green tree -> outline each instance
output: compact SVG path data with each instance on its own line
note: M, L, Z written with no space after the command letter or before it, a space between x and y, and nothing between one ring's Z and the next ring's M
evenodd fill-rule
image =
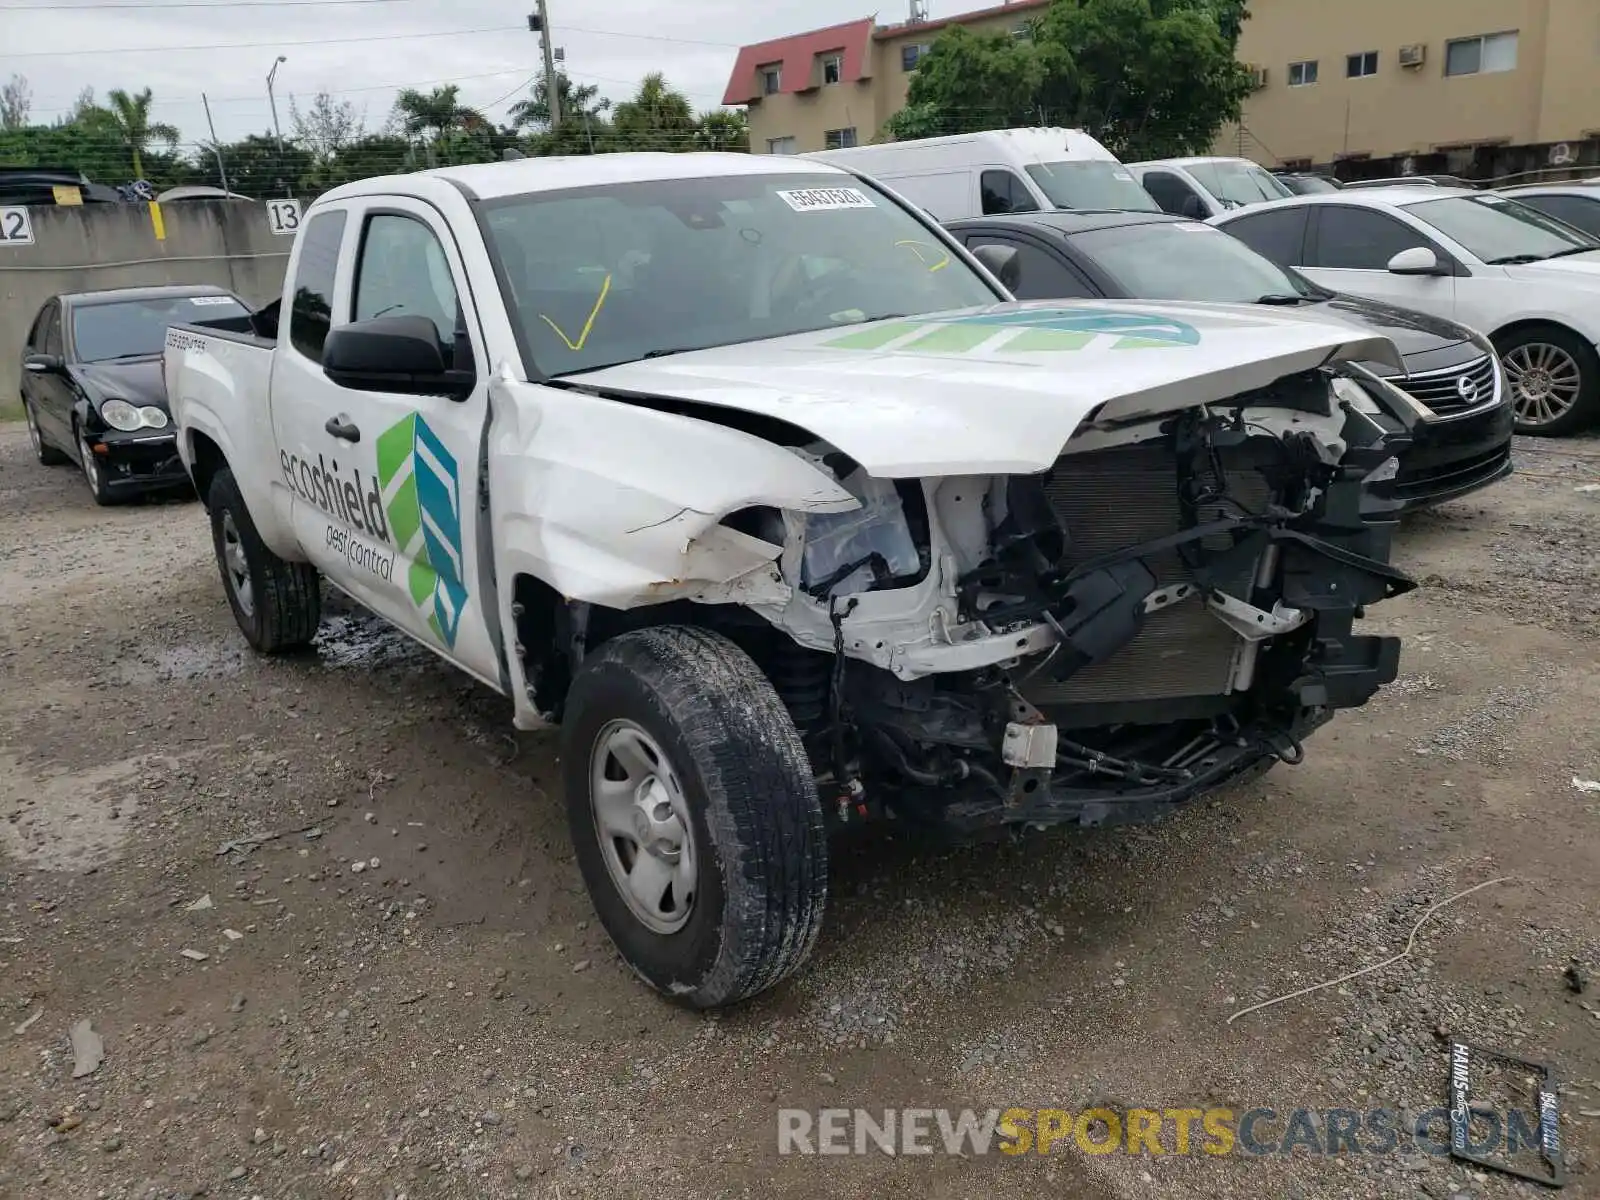
M430 141L437 141L457 132L473 132L487 127L489 123L482 113L461 103L457 85L443 85L426 92L406 88L398 94L395 104L395 112L405 133L413 137L425 136Z
M684 94L668 85L660 71L645 76L633 97L616 105L613 112L614 148L619 150L680 152L695 149L699 126L690 102Z
M1086 129L1122 158L1154 158L1204 150L1224 123L1237 118L1250 86L1249 73L1233 58L1240 27L1247 15L1244 0L1057 0L1030 25L1030 38L975 34L957 25L942 35L917 69L905 108L885 128L895 138L1029 125L1058 124Z
M13 74L7 83L0 87L0 130L17 130L27 125L32 103L31 87L24 76Z
M134 180L146 178L143 156L153 142L165 143L169 151L175 148L180 133L173 125L150 121L150 111L153 99L151 89L147 87L133 96L123 89L113 89L107 93L107 107L88 114L84 123L109 130L118 140L124 152L130 156Z
M598 86L591 84L574 84L565 72L557 72L557 93L562 122L593 127L611 107L610 100L600 96ZM513 104L507 113L512 125L516 129L530 128L547 131L550 123L550 111L546 81L542 74L532 88L528 97Z
M281 147L274 135L264 133L248 136L238 141L220 144L214 153L208 145L196 151L194 163L195 181L215 187L223 185L216 157L219 152L225 166L230 190L254 198L280 194L284 188L292 188L312 171L316 159L310 151L294 143L288 143Z
M697 121L696 148L709 151L749 152L749 133L748 120L744 110L717 109L700 114Z
M306 110L301 110L294 97L290 97L290 111L294 142L309 152L318 163L333 161L345 147L364 134L364 121L351 101L335 101L329 92L318 92Z

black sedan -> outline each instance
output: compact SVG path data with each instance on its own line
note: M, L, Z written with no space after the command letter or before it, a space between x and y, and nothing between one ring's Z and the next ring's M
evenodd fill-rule
M1407 508L1434 504L1472 492L1510 474L1513 410L1495 354L1483 338L1452 322L1369 300L1327 291L1291 269L1278 266L1220 230L1164 213L1076 211L975 218L948 223L951 233L973 249L990 245L1016 250L1008 265L1010 289L1021 299L1091 298L1204 301L1323 307L1344 320L1390 337L1405 358L1406 373L1379 363L1366 364L1422 402L1433 414L1411 429L1412 446L1402 454L1391 494Z
M162 356L168 325L247 315L246 305L225 290L208 286L167 286L60 295L41 307L24 346L20 387L32 444L40 464L78 463L97 503L104 505L133 493L188 486L188 479L177 453L175 432L166 403Z

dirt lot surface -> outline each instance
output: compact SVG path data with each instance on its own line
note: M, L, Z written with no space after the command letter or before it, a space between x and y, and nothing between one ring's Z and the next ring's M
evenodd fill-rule
M19 425L0 430L0 1197L24 1198L761 1196L966 1197L1513 1197L1541 1189L1430 1154L1099 1155L1060 1142L1049 1156L779 1157L777 1108L1275 1108L1256 1140L1281 1142L1293 1108L1425 1111L1445 1104L1451 1035L1557 1064L1572 1195L1600 1195L1600 980L1600 889L1600 793L1574 784L1600 777L1600 488L1600 441L1520 446L1519 477L1408 524L1399 555L1426 585L1373 617L1407 639L1400 682L1314 738L1307 760L1152 827L935 851L883 838L836 848L828 928L809 971L776 994L715 1020L666 1007L632 980L591 918L557 799L551 736L509 734L509 706L359 614L334 608L316 654L279 662L249 657L226 609L201 508L188 502L96 510L72 469L36 467ZM1230 1012L1395 955L1428 906L1474 884L1503 877L1424 924L1412 956L1378 972L1227 1022ZM86 1020L104 1045L99 1066L75 1053L70 1030Z

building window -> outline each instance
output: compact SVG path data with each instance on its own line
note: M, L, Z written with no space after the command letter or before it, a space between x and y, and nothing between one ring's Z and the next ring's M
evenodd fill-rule
M773 95L779 93L781 89L781 65L771 65L758 68L761 80L761 89L763 95Z
M1517 58L1518 32L1508 32L1446 41L1445 76L1453 76L1503 72L1515 70Z
M858 145L856 127L844 128L826 131L824 136L825 150L833 150L854 147Z
M1362 78L1377 75L1379 55L1376 51L1347 55L1347 78Z
M1031 23L1025 22L1013 28L1012 33L1013 38L1019 40L1031 40L1033 36L1033 27Z
M920 62L927 54L931 47L926 44L908 44L901 47L902 69L907 72L912 72L916 70Z
M1290 87L1305 86L1315 84L1318 78L1318 60L1313 60L1290 63L1288 67L1288 83Z
M837 84L842 80L843 66L842 54L834 53L822 56L822 79L824 84Z
M793 135L767 139L767 153L777 155L793 155L797 153L796 139Z

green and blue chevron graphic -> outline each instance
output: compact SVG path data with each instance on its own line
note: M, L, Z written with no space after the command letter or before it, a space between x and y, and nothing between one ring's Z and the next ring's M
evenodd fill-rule
M892 349L945 354L965 354L989 343L1008 352L1066 352L1082 350L1104 337L1109 337L1111 350L1148 349L1198 345L1202 339L1196 327L1170 318L1110 309L1029 309L885 323L848 333L823 343L834 348L864 350Z
M375 442L379 487L395 546L411 561L407 582L410 596L431 630L445 645L453 647L468 592L463 579L460 490L457 463L421 415L413 412L380 434Z

